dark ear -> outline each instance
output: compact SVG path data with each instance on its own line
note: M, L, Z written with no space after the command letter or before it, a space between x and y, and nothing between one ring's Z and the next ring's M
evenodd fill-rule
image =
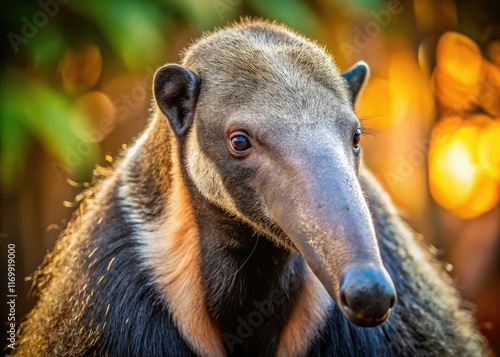
M369 67L365 62L362 61L358 62L345 72L341 75L346 79L351 93L352 102L354 103L359 93L367 79L369 75Z
M157 70L154 79L154 96L157 104L160 109L167 117L174 132L178 136L182 136L192 124L194 110L199 91L199 79L194 73L177 64L168 64Z

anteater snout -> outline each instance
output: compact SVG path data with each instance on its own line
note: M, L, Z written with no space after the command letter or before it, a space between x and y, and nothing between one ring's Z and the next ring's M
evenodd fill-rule
M339 292L341 308L349 321L357 325L365 327L373 327L378 325L385 321L390 314L390 310L394 305L396 301L396 293L394 285L387 271L382 267L370 265L370 266L348 268L343 274L340 281L340 287Z

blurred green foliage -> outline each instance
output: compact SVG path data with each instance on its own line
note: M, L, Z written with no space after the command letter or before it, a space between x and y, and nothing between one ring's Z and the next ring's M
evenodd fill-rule
M257 16L284 22L309 35L314 35L317 30L318 20L310 4L303 0L244 0L173 0L165 1L153 0L133 1L111 0L76 0L70 1L42 0L17 2L6 11L1 11L0 18L8 42L0 84L1 101L0 112L0 180L4 188L11 186L22 173L31 144L36 141L56 160L64 165L75 166L67 152L84 143L91 148L74 169L78 172L90 168L100 154L98 145L85 142L78 131L89 127L88 119L74 109L74 102L83 91L69 93L63 86L60 72L62 59L66 50L83 43L96 43L103 56L103 71L109 76L144 70L145 66L155 66L168 60L169 49L183 29L194 37L203 31L223 26L243 16Z
M66 95L39 81L24 82L20 78L12 77L2 81L2 105L0 109L0 115L2 119L0 123L1 153L0 170L4 181L8 183L12 182L24 161L23 156L26 152L26 146L30 139L38 140L54 157L58 158L67 165L73 165L68 154L83 138L78 138L77 133L89 129L88 125L83 116L73 108ZM88 159L96 159L95 146L88 144L89 150Z

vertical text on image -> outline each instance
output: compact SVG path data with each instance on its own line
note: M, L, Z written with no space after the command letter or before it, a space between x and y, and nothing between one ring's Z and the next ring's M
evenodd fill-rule
M16 291L15 259L16 248L15 244L8 244L7 259L7 296L8 314L7 318L8 322L7 327L7 340L8 342L7 347L11 349L15 349L16 325L16 300L17 296Z

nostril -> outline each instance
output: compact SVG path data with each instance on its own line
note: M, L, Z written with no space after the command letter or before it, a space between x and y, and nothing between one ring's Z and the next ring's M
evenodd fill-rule
M389 307L390 308L391 308L395 305L396 299L395 295L393 295L390 300Z
M341 298L341 302L344 306L349 307L349 304L348 306L346 295L344 291L341 291L340 298Z

